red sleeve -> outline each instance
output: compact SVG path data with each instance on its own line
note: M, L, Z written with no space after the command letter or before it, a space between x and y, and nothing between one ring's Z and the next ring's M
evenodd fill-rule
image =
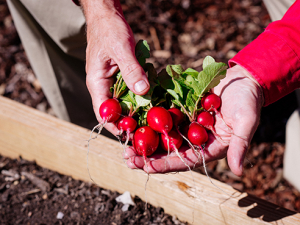
M258 81L264 91L265 105L266 106L276 101L296 89L300 87L300 0L297 0L289 9L282 19L274 22L269 25L261 35L243 49L234 57L229 62L230 68L236 64L240 65L250 72L254 78Z

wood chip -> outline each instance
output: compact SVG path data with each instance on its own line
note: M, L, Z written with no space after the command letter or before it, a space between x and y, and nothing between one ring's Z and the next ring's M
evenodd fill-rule
M159 40L157 36L156 29L154 27L150 27L149 29L150 33L154 46L155 50L161 50L161 48Z
M49 183L41 179L30 173L26 172L21 172L21 176L22 175L29 179L30 181L44 192L48 191L50 190L50 186Z
M156 50L154 51L153 52L153 56L157 58L166 58L166 59L171 57L171 52L166 50Z
M29 191L24 193L26 195L27 195L38 193L42 191L39 189L33 189Z

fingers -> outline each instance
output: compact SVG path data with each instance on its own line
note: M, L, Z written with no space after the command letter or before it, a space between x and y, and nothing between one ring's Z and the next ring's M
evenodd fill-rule
M91 73L87 75L86 82L89 91L92 99L93 109L97 119L99 123L103 123L103 122L100 116L99 111L100 105L106 100L112 97L112 95L108 88L113 85L113 81L114 82L112 78L102 78L102 76L95 74ZM105 126L106 129L114 135L117 135L119 132L115 124L111 123L107 123Z
M200 154L196 153L191 149L185 146L180 149L179 153L181 157L181 160L175 152L171 152L169 156L164 152L157 153L146 159L147 164L146 166L142 156L137 156L132 148L127 148L127 164L130 168L135 169L142 169L146 172L151 173L166 173L173 172L186 171L202 164L202 159ZM208 156L206 160L210 161Z
M249 114L248 120L244 119L240 121L237 121L237 124L239 124L234 131L231 138L227 154L228 164L231 170L235 175L240 176L242 175L243 171L243 166L244 158L248 149L249 145L257 126L256 127L257 122L252 119L250 115Z
M135 56L135 43L131 41L130 41L126 43L121 43L121 45L119 46L117 51L115 51L116 56L115 60L119 67L123 78L128 88L136 94L141 95L143 95L147 93L150 87L147 77L143 69L140 65Z

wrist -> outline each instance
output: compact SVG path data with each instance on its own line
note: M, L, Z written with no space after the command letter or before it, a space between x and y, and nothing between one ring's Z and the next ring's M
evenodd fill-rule
M230 69L234 71L239 74L241 74L245 77L252 81L255 86L257 91L257 96L259 104L260 102L261 108L264 104L264 97L263 90L261 86L257 80L253 77L251 73L243 67L237 64L230 68Z
M122 9L119 0L80 0L81 5L85 16L87 25L104 18L108 18L115 14L123 15Z

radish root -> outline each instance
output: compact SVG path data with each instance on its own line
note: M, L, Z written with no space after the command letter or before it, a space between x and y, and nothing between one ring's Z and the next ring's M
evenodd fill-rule
M106 125L107 121L106 122L105 120L103 124L100 123L93 128L90 134L90 138L88 139L88 143L87 158L87 169L89 177L92 181L93 183L97 185L97 184L93 179L90 173L89 168L89 163L88 158L90 145L90 141L97 138L101 132L104 126ZM93 137L92 136L93 133L97 128L98 130L97 134Z
M206 168L205 157L203 148L200 146L199 145L201 156L202 156L203 166L205 173L212 185L214 186L230 197L231 197L230 194L229 194L215 184L214 184L209 176Z

